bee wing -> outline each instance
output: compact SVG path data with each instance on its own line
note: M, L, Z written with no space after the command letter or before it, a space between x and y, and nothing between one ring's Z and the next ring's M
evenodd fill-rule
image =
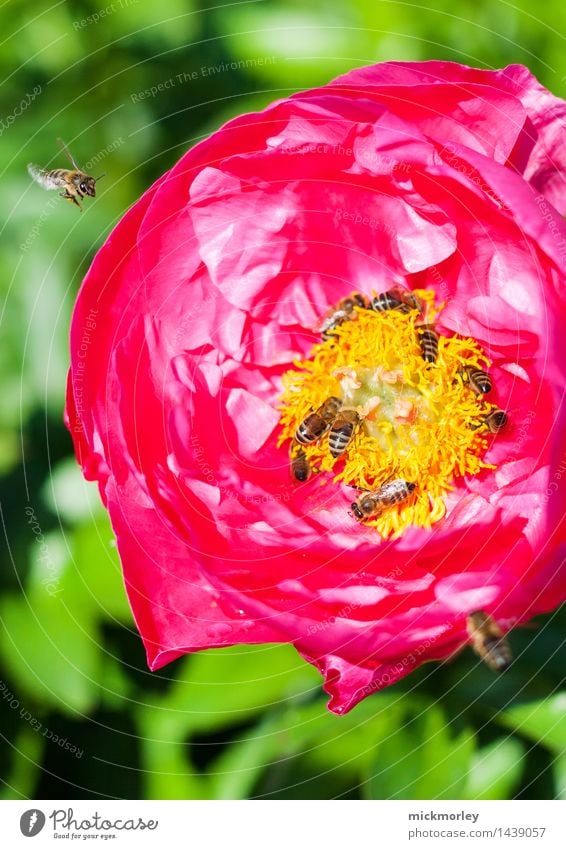
M48 190L59 188L62 184L60 182L53 178L52 173L45 170L31 163L29 163L27 167L28 172L34 181L36 182L44 188Z
M351 317L345 309L338 309L335 307L331 307L319 320L318 324L314 328L315 332L322 333L332 330Z
M331 326L334 315L336 311L333 307L324 313L318 320L313 328L315 332L319 333L323 332Z
M62 139L58 138L57 140L62 149L65 153L73 165L76 170L80 170L79 166L78 166L68 148Z

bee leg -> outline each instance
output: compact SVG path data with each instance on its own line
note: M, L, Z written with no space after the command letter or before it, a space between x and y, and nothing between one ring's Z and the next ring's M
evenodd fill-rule
M61 192L61 196L77 205L80 211L82 212L82 208L77 198L66 190L62 194Z

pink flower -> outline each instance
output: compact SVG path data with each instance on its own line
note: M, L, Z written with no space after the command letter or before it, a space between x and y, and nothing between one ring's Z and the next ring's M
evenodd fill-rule
M479 609L494 615L504 631L565 600L564 514L566 469L560 404L566 383L565 300L566 237L564 193L566 104L551 95L520 65L493 72L442 62L383 64L352 71L327 86L278 101L261 113L241 115L191 150L128 211L98 253L80 291L73 318L66 418L85 477L96 480L115 529L128 595L153 670L189 651L238 643L289 642L323 673L332 711L347 711L366 695L402 677L424 661L445 658L468 642L465 617ZM432 290L446 305L436 324L441 335L473 337L491 361L494 402L509 414L509 427L490 440L483 461L496 467L455 479L444 499L447 514L429 529L412 526L388 542L348 513L353 491L344 485L322 486L324 471L300 486L289 478L289 445L279 447L281 377L321 339L314 329L327 309L354 290L368 296L395 286ZM397 419L411 421L412 406Z

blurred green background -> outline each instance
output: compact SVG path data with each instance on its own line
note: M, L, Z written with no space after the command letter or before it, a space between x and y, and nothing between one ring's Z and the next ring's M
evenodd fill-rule
M235 648L187 657L151 675L125 599L112 533L95 491L81 479L62 420L69 324L74 295L95 252L127 207L190 146L235 114L260 107L291 92L325 82L352 67L386 59L449 59L488 68L523 62L555 93L566 96L566 8L562 2L435 2L435 8L402 2L289 0L220 4L173 0L62 1L12 0L0 8L2 242L1 246L0 439L0 500L4 539L0 577L0 757L2 798L369 798L452 799L557 798L566 796L566 720L564 612L551 615L511 635L516 664L499 679L466 651L450 664L424 667L402 683L368 699L343 719L327 713L318 675L288 647ZM59 168L65 164L55 141L62 136L80 162L96 175L105 170L96 201L86 201L84 213L28 180L26 163ZM176 83L147 99L138 93L172 78ZM222 67L243 59L238 70Z

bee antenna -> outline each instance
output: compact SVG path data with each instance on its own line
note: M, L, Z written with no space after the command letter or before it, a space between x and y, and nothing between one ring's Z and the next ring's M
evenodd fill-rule
M106 176L106 171L99 176L94 178L96 182L97 181L101 179L105 176Z

